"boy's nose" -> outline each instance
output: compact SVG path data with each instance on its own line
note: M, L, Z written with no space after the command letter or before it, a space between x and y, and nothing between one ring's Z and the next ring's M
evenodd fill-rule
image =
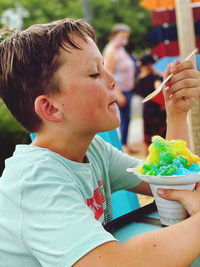
M106 71L107 72L107 76L109 83L109 89L112 90L115 88L116 84L115 78L114 77L110 72Z

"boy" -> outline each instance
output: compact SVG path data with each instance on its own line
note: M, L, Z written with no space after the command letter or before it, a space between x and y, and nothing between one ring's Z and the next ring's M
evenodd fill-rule
M151 194L149 186L131 174L126 172L127 167L136 167L140 161L130 157L107 144L100 137L95 137L96 133L117 128L120 122L114 91L115 83L114 79L105 69L102 63L102 57L95 43L95 35L90 26L82 20L65 19L44 25L35 25L24 31L15 33L0 44L1 58L0 95L15 117L31 132L37 132L37 137L31 145L17 146L14 156L7 160L5 169L0 181L0 266L157 266L188 266L200 253L200 193L194 192L160 191L160 195L169 199L181 201L192 217L179 224L133 238L122 245L111 235L101 226L112 219L111 200L111 192L121 189L129 189L135 192ZM193 69L191 61L181 63L177 62L172 66L174 74L165 93L168 118L168 128L167 137L188 139L186 116L198 94L198 73ZM185 243L185 232L190 233Z

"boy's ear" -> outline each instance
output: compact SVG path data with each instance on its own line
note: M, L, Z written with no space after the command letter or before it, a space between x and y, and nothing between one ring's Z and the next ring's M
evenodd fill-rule
M47 121L56 122L61 122L63 118L63 115L61 111L55 105L55 104L49 96L45 95L39 95L35 100L35 111L40 118Z

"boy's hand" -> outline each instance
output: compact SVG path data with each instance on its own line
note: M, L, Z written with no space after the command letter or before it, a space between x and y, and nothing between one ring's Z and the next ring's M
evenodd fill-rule
M188 60L181 62L177 60L173 63L169 64L164 75L164 79L173 72L174 76L168 81L164 90L163 91L165 99L167 112L171 114L186 113L188 112L199 98L200 94L200 73L195 69L191 60Z
M190 216L194 215L198 212L200 212L200 182L199 182L197 183L196 184L195 191L181 190L163 189L158 189L157 193L158 193L159 196L169 200L175 200L181 202L184 208L186 209Z

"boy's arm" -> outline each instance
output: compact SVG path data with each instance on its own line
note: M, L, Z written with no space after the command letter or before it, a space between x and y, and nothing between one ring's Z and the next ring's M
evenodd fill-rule
M164 79L172 73L174 74L167 84L165 89L163 91L165 99L167 116L167 129L166 138L178 139L182 139L186 141L189 148L190 146L190 140L187 121L187 116L188 112L199 98L200 92L200 72L196 71L191 60L181 62L177 60L168 66L165 74ZM149 185L143 182L138 186L130 190L137 193L151 195L151 191Z
M187 121L187 114L188 112L199 98L200 92L200 73L193 67L192 61L188 60L181 62L177 59L173 64L169 64L165 74L164 79L173 72L174 76L168 81L167 86L164 90L165 102L166 102L167 122L167 133L166 138L181 139L185 140L189 147L189 135Z
M146 195L151 196L152 196L152 193L149 183L143 182L142 181L139 185L133 188L128 190L128 191L132 192Z
M141 266L166 267L177 266L182 267L189 266L200 254L200 229L199 225L200 215L200 192L176 191L168 191L168 196L164 195L169 199L182 201L182 204L189 203L190 207L185 206L190 214L192 215L195 207L195 213L198 209L198 212L188 219L182 222L166 228L136 236L130 239L123 244L112 241L98 247L87 254L74 265L75 267L86 266L94 266L94 262L96 267L107 266L111 267L122 266L134 266L143 267Z

